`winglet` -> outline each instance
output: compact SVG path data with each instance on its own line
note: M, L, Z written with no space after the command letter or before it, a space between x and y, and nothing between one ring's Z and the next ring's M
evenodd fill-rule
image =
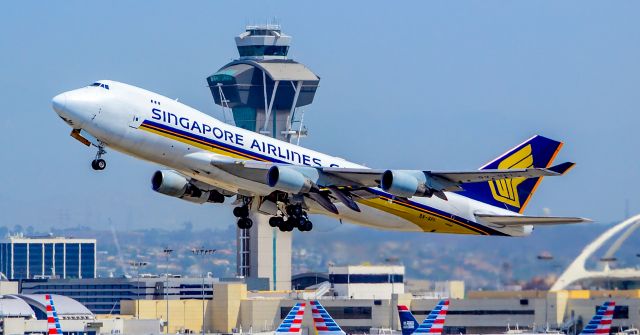
M547 168L547 169L558 174L563 175L573 168L576 164L572 162L566 162Z

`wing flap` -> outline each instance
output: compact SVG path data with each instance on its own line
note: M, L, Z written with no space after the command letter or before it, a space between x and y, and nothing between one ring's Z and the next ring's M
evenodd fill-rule
M579 217L551 217L529 216L504 215L482 214L475 214L476 218L484 222L498 225L509 226L538 225L555 225L579 223L588 222L592 221L588 219Z

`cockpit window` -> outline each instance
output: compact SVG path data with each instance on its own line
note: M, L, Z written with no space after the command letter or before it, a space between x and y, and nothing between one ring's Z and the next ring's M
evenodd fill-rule
M89 86L94 87L100 87L104 88L108 90L110 89L109 86L109 85L97 82L94 83Z

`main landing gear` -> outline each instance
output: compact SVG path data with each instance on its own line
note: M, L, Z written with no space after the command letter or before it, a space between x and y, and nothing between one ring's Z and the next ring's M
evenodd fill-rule
M311 231L313 227L312 223L309 219L301 204L288 204L282 207L283 203L280 203L279 209L277 211L278 215L270 218L269 221L270 226L278 229L283 232L291 232L296 228L302 232ZM253 221L249 218L250 212L251 199L247 197L243 197L241 201L241 205L233 209L233 214L238 218L237 223L239 229L250 229L253 225Z
M283 216L276 216L269 219L269 225L272 227L278 227L280 231L284 232L288 232L293 231L294 228L298 228L299 231L303 232L312 230L313 226L312 222L308 218L307 213L303 210L301 204L295 205L288 205L285 207L286 213L288 217L286 220Z
M234 217L235 216L239 218L237 222L238 227L241 229L250 229L253 225L253 221L248 217L249 215L249 208L248 204L244 204L244 205L237 207L236 206L233 210Z
M106 155L106 149L105 151L104 146L101 142L98 146L98 151L95 158L91 163L91 165L93 169L98 171L103 170L106 168L106 162L105 160L101 158L105 153Z

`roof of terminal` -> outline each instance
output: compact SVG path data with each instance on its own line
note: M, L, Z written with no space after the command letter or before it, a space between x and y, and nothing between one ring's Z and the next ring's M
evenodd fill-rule
M79 302L71 298L65 296L53 294L52 297L57 312L61 319L94 319L94 314L86 307ZM11 295L10 297L21 300L31 308L36 308L46 313L46 302L44 294L19 294L17 295Z
M14 317L35 318L35 314L29 305L22 299L18 297L8 295L10 296L0 296L0 317Z

